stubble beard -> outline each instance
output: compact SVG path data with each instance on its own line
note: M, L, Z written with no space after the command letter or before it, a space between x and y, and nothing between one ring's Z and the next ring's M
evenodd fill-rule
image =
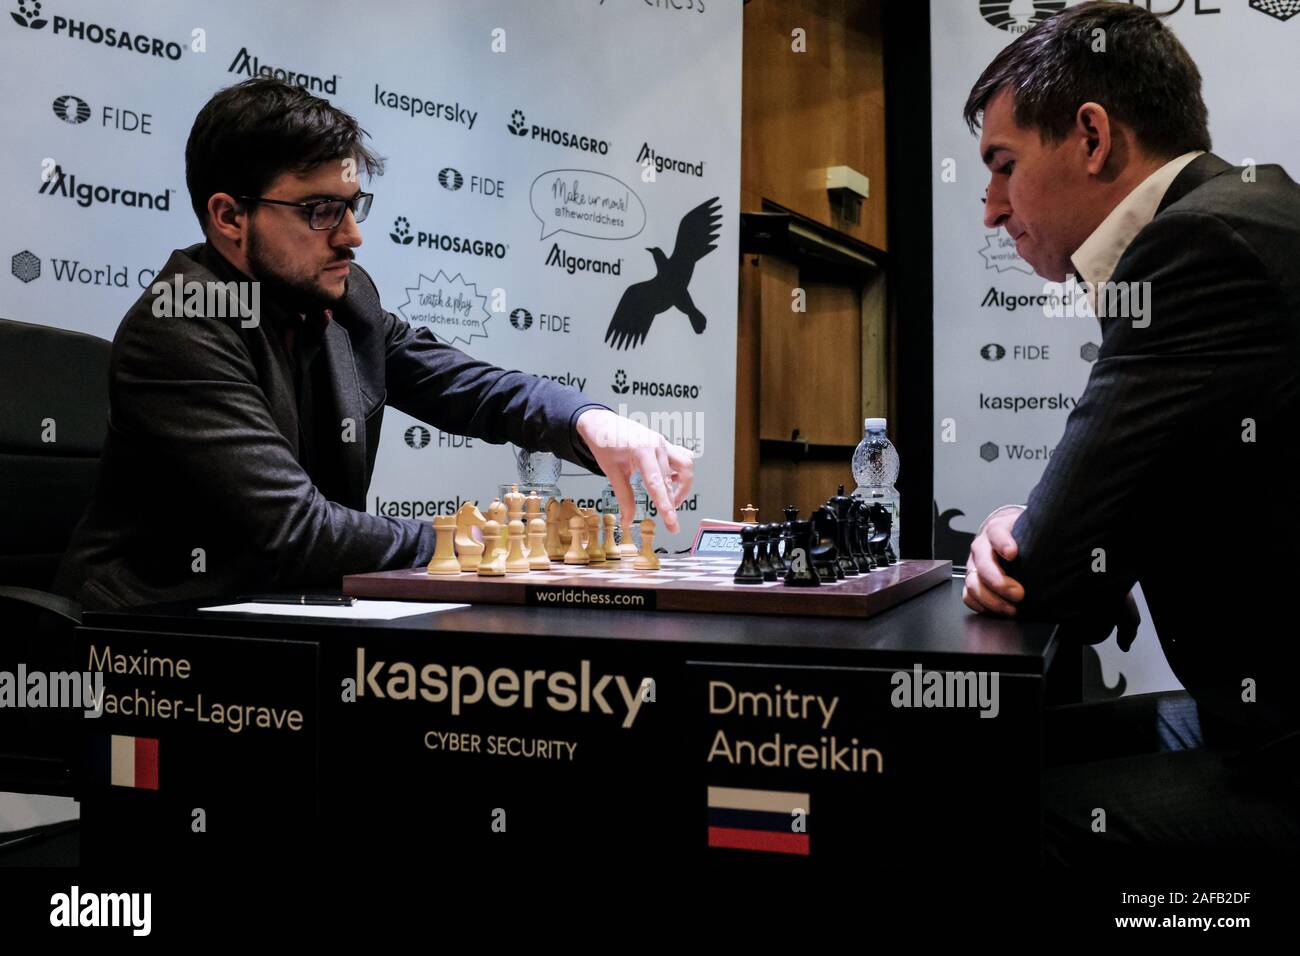
M347 278L344 279L343 291L336 294L326 289L316 277L304 278L292 275L280 260L268 253L255 226L250 232L247 253L248 262L254 278L262 283L264 294L287 310L303 314L338 306L347 293Z

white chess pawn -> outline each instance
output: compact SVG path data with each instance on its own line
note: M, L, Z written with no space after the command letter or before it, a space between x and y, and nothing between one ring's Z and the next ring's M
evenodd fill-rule
M580 515L575 515L569 519L570 525L570 543L569 548L564 557L564 563L571 565L587 565L590 561L589 556L582 542L586 519Z
M599 537L600 516L593 509L586 517L587 534L586 546L591 563L603 563L606 559L606 555L600 544Z
M504 554L508 554L509 546L509 523L503 520L498 524L498 534L495 545L496 549Z
M594 509L578 508L576 513L583 518L583 523L581 528L582 546L585 552L589 547L589 541L590 527L587 519L595 513Z
M632 525L629 525L624 531L622 542L618 546L618 551L620 562L629 563L637 557L638 549L635 543L632 532Z
M571 519L580 514L575 502L571 498L560 499L559 510L557 515L558 525L558 532L562 546L567 550L570 546L570 536L573 525Z
M546 542L545 546L547 555L550 560L562 560L565 553L565 546L561 538L560 502L552 497L546 505Z
M505 568L507 573L527 573L530 569L528 558L524 551L525 526L523 521L519 519L509 521L508 530L508 551Z
M658 556L654 551L655 524L652 518L645 518L640 522L641 534L641 549L633 564L633 568L637 570L660 570L660 561Z
M494 548L480 562L477 567L477 573L481 576L501 576L505 575L506 553L504 549ZM499 538L499 525L495 520L489 519L485 524L483 531L485 542L497 542Z
M541 497L535 494L530 494L525 498L526 510L523 518L527 532L524 548L525 554L531 557L533 553L533 547L531 531L533 519L541 517ZM542 527L545 528L545 522Z
M548 533L548 524L537 513L528 521L528 547L527 551L530 571L550 571L550 560L545 539Z
M614 530L616 523L616 519L612 513L605 513L603 517L603 525L602 548L608 561L618 560L620 556L619 548L615 540Z

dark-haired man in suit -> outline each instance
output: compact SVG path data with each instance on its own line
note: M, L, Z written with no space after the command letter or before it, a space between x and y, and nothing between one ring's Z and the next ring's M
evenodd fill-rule
M971 548L963 599L977 612L1060 621L1065 638L1096 643L1119 626L1121 644L1132 639L1137 616L1129 590L1140 581L1167 659L1187 691L1061 709L1049 718L1045 813L1049 857L1064 861L1250 861L1297 854L1300 847L1299 696L1292 690L1300 660L1292 625L1291 569L1300 527L1293 498L1300 466L1300 187L1278 166L1237 168L1212 153L1198 69L1162 20L1129 3L1084 3L1045 20L1001 51L974 86L964 110L991 175L984 223L1006 229L1021 256L1049 281L1077 277L1088 291L1103 331L1098 359L1044 474L1024 505L1004 506L986 518Z
M630 477L639 472L669 531L677 531L676 508L690 491L693 454L566 386L474 359L382 308L375 284L354 258L371 200L360 182L383 168L353 116L298 87L273 78L254 78L220 91L199 111L186 147L186 185L207 241L175 252L118 327L110 359L110 422L93 500L65 556L56 587L89 609L256 591L338 588L345 573L412 567L430 561L435 541L430 522L368 514L363 503L375 462L384 407L390 405L445 431L547 451L609 477L628 525L634 510ZM190 288L221 293L196 297L191 310Z

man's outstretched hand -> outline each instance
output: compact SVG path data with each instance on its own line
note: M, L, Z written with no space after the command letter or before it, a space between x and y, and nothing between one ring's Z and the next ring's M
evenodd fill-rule
M626 541L635 512L635 497L630 483L633 473L639 471L648 494L663 517L666 529L671 533L678 532L677 508L688 495L693 481L693 454L686 448L670 443L659 433L606 409L592 408L582 413L575 424L578 434L588 446L600 469L610 481L620 506L620 520Z
M1017 518L1024 509L1019 506L1008 506L989 517L972 544L967 562L963 602L975 612L1013 617L1017 614L1015 604L1024 598L1024 588L1020 583L1005 574L998 559L1013 560L1019 551L1011 532Z

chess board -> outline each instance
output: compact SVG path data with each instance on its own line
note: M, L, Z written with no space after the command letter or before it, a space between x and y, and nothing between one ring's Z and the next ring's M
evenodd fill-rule
M905 560L883 569L810 588L786 587L781 581L742 585L731 580L739 563L737 557L660 556L661 568L656 571L634 571L630 561L574 567L554 562L551 570L492 577L470 572L448 575L430 575L424 568L350 575L343 578L343 592L354 597L641 611L654 610L867 618L951 579L951 561Z

